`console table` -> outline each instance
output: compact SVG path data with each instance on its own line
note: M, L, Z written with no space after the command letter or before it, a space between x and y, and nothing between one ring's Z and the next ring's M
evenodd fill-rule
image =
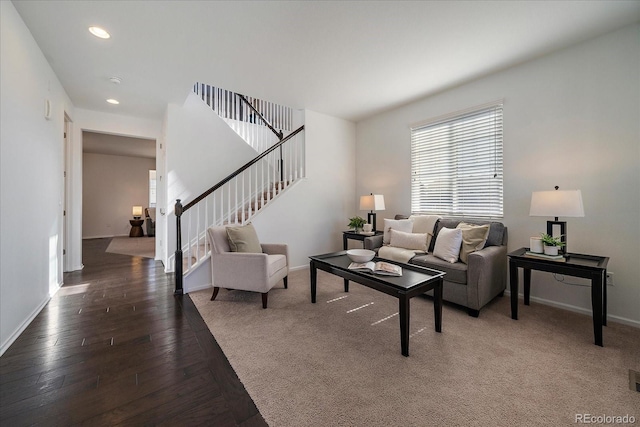
M381 235L384 233L381 231L377 231L372 234L365 234L359 233L352 231L343 231L343 249L346 250L348 249L348 239L363 241L363 245L364 243L364 239L367 237Z
M602 325L606 326L607 308L606 281L606 270L609 258L601 256L569 253L565 255L566 261L557 261L531 257L524 255L529 248L521 248L508 254L509 264L512 319L518 320L518 267L523 268L524 278L524 304L529 306L530 294L531 270L536 270L577 277L591 279L591 291L593 326L596 345L603 346Z

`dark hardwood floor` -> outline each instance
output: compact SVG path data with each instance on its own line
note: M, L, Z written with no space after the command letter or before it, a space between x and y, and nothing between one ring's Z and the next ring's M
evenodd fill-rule
M173 297L173 276L165 274L161 263L146 258L106 253L110 239L84 240L83 259L85 269L64 275L64 285L0 359L0 425L5 426L36 425L157 425L266 426L265 422L188 296Z

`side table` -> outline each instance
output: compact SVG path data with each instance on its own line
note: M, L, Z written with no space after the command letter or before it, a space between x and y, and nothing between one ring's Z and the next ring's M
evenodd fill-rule
M606 270L609 257L570 253L565 255L566 260L562 262L525 256L527 248L521 248L508 254L509 260L509 266L512 319L518 320L518 268L522 267L524 275L524 304L529 306L530 294L531 270L536 270L577 277L591 279L591 293L594 336L596 345L603 346L602 325L606 326L607 308L606 279Z
M134 220L129 220L130 224L132 227L130 231L129 237L143 237L144 233L142 227L144 220L142 219L132 219Z
M381 231L377 231L372 234L365 234L359 233L352 231L343 231L343 249L346 250L348 249L348 239L357 240L362 241L364 246L364 239L367 237L381 235L384 233Z

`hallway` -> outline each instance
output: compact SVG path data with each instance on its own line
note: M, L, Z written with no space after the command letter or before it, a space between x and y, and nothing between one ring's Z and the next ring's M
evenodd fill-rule
M188 296L173 297L173 276L165 273L161 263L152 259L105 253L111 239L84 240L83 247L85 269L65 274L63 286L0 359L0 425L64 425L77 424L100 425L177 425L262 426L266 424Z

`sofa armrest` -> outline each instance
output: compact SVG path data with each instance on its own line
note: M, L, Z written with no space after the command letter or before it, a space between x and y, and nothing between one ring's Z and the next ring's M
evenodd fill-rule
M279 254L284 255L288 258L288 245L286 244L280 244L262 243L261 245L263 252L270 255L274 255Z
M249 253L227 252L226 253L213 255L211 261L211 268L213 284L215 286L224 288L235 289L259 291L256 287L256 284L263 283L267 283L268 273L268 254L262 253Z
M377 236L373 236L365 237L363 243L364 241L364 248L366 249L373 250L377 251L383 244L383 235L375 235Z
M477 310L503 291L506 287L507 259L507 246L491 246L469 254L468 263L467 289L468 307Z

